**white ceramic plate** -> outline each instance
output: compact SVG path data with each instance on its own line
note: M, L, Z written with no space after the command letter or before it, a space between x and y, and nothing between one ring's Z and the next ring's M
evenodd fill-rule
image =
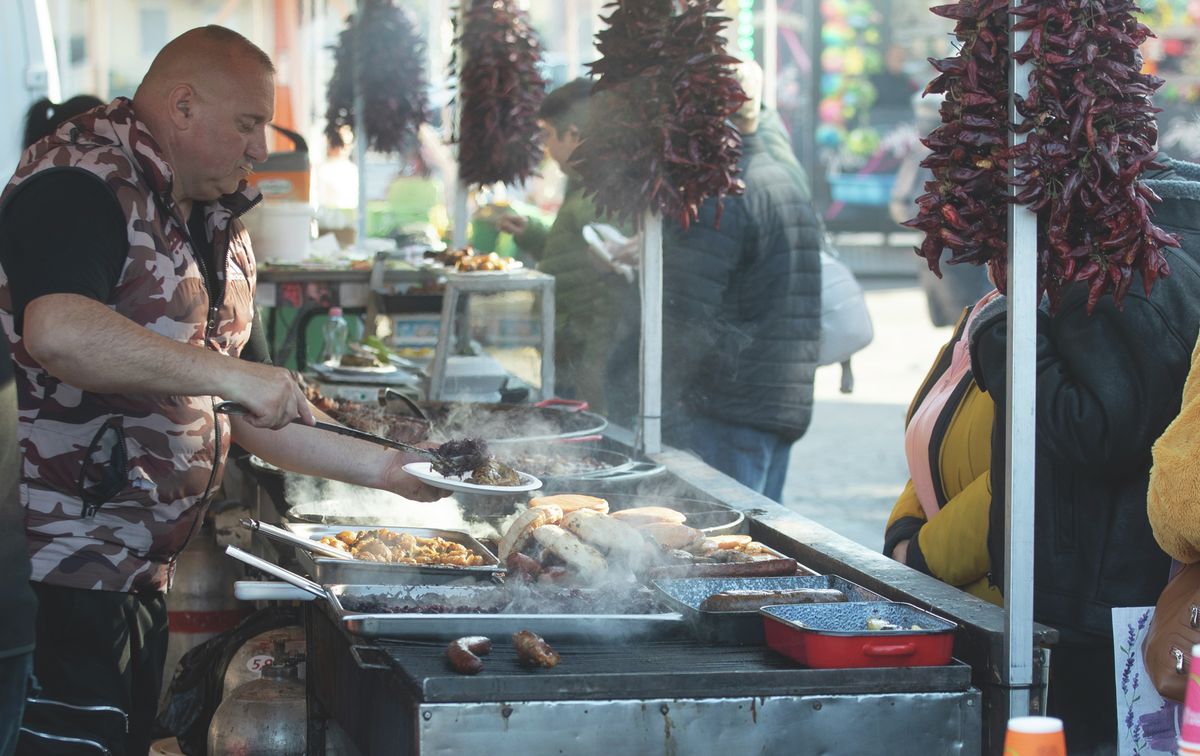
M432 470L432 463L426 462L413 462L405 465L403 469L410 474L437 488L464 493L496 494L505 495L533 491L541 488L543 484L541 480L527 473L516 471L522 482L516 486L494 486L469 483L453 478L448 478Z

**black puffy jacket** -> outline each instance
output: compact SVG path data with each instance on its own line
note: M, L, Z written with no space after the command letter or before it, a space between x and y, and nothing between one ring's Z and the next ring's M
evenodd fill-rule
M725 199L719 228L715 224L716 200L703 203L698 221L687 230L669 222L664 231L664 423L668 438L686 410L729 423L748 426L794 440L803 435L811 419L813 387L820 337L820 251L822 228L813 208L804 173L792 154L777 118L768 117L755 134L746 135L740 167L746 194Z
M1111 607L1153 605L1167 578L1169 559L1153 539L1146 508L1152 445L1177 414L1200 321L1200 166L1168 161L1168 169L1145 180L1165 201L1155 206L1155 223L1180 237L1183 248L1165 252L1172 274L1156 282L1148 298L1138 276L1124 298L1124 311L1117 310L1110 295L1100 299L1091 317L1086 314L1087 285L1077 282L1065 290L1056 315L1038 314L1036 372L1035 619L1062 630L1063 641L1085 641L1111 637ZM993 436L992 490L989 545L994 581L1001 584L1004 572L1006 349L1005 318L1000 315L981 325L973 337L972 352L975 376L997 403Z

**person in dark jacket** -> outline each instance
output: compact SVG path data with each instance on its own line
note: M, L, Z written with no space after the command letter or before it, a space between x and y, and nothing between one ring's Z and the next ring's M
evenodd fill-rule
M1137 273L1119 310L1110 295L1101 298L1090 317L1086 311L1087 283L1074 283L1065 289L1056 313L1039 312L1037 334L1034 619L1058 629L1062 639L1051 655L1049 713L1063 718L1070 753L1109 752L1116 744L1116 697L1113 673L1112 607L1152 606L1167 581L1170 560L1155 542L1146 512L1152 444L1177 415L1200 322L1200 166L1165 160L1166 167L1143 180L1165 200L1154 206L1154 222L1180 238L1182 248L1165 251L1172 274L1156 282L1148 296ZM974 376L995 402L989 544L994 583L1002 586L1004 573L1006 352L1005 314L1002 308L988 316L981 315L971 338Z
M734 118L743 135L743 156L739 163L745 194L725 199L719 227L716 222L717 201L711 198L702 205L698 220L685 231L675 224L664 228L664 436L668 443L696 452L710 465L774 500L781 500L791 445L804 434L810 422L820 334L820 248L822 231L802 169L796 161L777 117L760 118L761 72L753 62L739 65L739 76L751 99Z

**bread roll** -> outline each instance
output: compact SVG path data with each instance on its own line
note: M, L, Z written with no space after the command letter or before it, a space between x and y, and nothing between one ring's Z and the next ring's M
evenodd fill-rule
M608 502L602 498L579 494L559 494L534 498L529 501L529 507L538 507L552 505L559 507L565 515L580 509L589 509L606 515L609 510Z
M682 513L666 507L654 506L647 506L621 510L612 513L611 516L635 526L657 523L683 524L686 520L686 516Z
M565 515L561 523L562 528L577 536L584 542L600 549L608 554L609 559L626 565L631 569L636 571L646 568L656 561L657 555L655 546L634 527L611 517L591 510L584 509Z
M499 543L497 555L502 563L506 562L508 558L512 553L521 551L529 541L534 530L545 525L555 525L563 519L564 514L560 507L551 505L528 509L519 514L502 537Z

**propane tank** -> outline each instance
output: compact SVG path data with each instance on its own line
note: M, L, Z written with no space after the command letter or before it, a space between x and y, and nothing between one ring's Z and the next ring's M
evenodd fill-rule
M283 641L285 653L291 657L302 658L305 651L305 632L301 626L290 626L265 632L250 638L233 654L226 669L223 682L221 700L223 700L239 687L258 678L263 667L273 663L273 650L277 641ZM305 676L304 662L297 663L298 679L303 680Z
M260 678L239 687L223 700L214 714L208 730L208 756L304 756L306 751L307 719L305 686L299 682L295 661L283 651L283 641L277 641L274 662L262 669Z
M233 594L233 585L237 578L237 563L227 558L217 546L213 529L207 520L176 559L172 583L166 598L169 629L169 637L160 702L165 699L177 665L183 654L218 634L234 627L242 617L242 608Z

